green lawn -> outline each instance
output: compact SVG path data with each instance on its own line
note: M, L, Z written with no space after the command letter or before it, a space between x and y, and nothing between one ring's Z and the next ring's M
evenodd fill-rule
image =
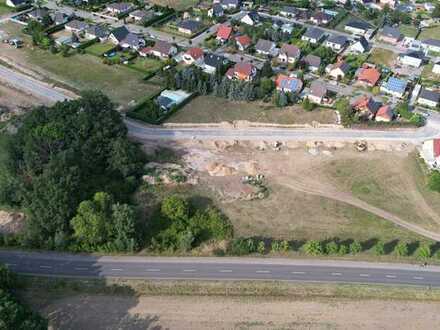
M396 58L396 55L391 51L379 48L373 48L373 49L368 60L373 63L386 66L390 67L393 62Z
M102 43L98 42L86 48L86 52L92 55L99 56L101 56L106 52L114 48L116 46L110 43Z
M400 32L406 37L416 38L414 37L418 34L418 29L413 25L400 25L399 28Z
M308 112L298 107L279 108L270 104L264 105L254 102L250 103L242 102L231 102L225 99L219 98L212 96L201 96L196 98L169 118L167 122L184 123L216 123L224 121L232 122L238 120L246 120L254 122L288 124L299 124L310 123L313 121L317 121L321 123L334 123L336 118L333 110L325 109L318 109Z
M440 37L440 26L434 26L436 27L432 27L424 29L423 29L418 38L420 40L422 40L430 38L439 39Z
M0 16L3 15L13 12L13 9L7 6L6 5L5 0L0 0Z
M138 57L129 65L133 68L145 73L146 74L154 73L161 69L164 64L165 63L161 61L156 59L150 58L144 58Z
M163 6L168 6L175 9L179 11L188 9L195 6L199 1L197 0L153 0L150 2Z
M440 79L440 75L436 74L432 72L433 66L433 65L431 62L423 67L422 75L421 76L422 80L426 83L431 83L436 84Z

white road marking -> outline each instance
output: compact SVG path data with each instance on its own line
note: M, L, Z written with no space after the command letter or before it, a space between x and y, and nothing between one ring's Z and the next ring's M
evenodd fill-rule
M184 269L183 272L196 272L196 270L194 269Z
M6 263L5 265L9 267L10 266L17 266L17 264L13 263Z
M359 274L360 277L368 277L371 275L369 274Z
M417 276L416 276L412 278L418 280L422 280L425 278Z
M113 268L110 270L115 271L123 271L123 269L119 268Z
M305 272L297 271L295 271L290 273L294 274L305 274Z
M341 273L331 273L332 276L340 276L343 274Z
M160 269L148 269L145 271L152 272L160 272Z
M270 271L268 270L257 270L256 273L270 273Z
M394 275L386 275L387 278L396 278L396 276Z
M86 267L76 267L75 270L81 270L79 271L84 270L88 270L88 268Z
M219 270L219 272L224 273L231 273L232 271L233 270L225 269L223 270Z
M40 265L40 268L47 269L51 269L52 267L53 266Z

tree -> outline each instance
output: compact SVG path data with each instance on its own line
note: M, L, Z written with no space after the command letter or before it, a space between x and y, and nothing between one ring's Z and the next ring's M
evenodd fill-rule
M429 245L428 244L424 244L417 249L417 253L416 254L419 259L427 259L431 257L431 249Z
M261 69L261 76L264 77L269 78L273 75L273 71L272 66L270 62L271 61L265 61Z
M317 256L317 255L321 255L323 254L323 250L321 242L316 240L309 240L304 244L303 249L306 254Z
M303 109L306 111L311 111L315 108L315 104L311 102L310 101L307 97L303 100L302 105Z
M161 209L162 214L172 220L186 220L189 216L189 211L190 211L188 202L182 198L174 195L168 197L162 202Z
M331 255L336 254L338 253L339 249L339 248L338 244L334 241L331 241L326 244L325 249L326 253Z
M374 251L376 255L380 256L385 254L385 247L383 242L382 241L378 241L375 245L374 247Z
M258 244L257 248L257 252L260 254L265 254L266 252L266 248L265 243L264 241L260 241Z
M344 255L348 253L349 251L349 247L347 245L343 244L341 244L339 248L338 254L339 253L340 255Z
M430 172L428 184L429 189L433 190L434 191L440 192L440 173L438 170L434 170Z
M352 254L356 254L361 252L362 250L362 246L360 242L355 240L356 241L353 241L350 245L350 253Z
M440 18L440 3L437 3L435 6L435 7L432 13L432 17L435 18Z
M336 109L339 113L341 120L341 124L344 126L349 126L355 122L354 116L354 112L347 98L341 98L336 101L335 105Z
M408 245L406 242L400 241L399 241L397 245L395 246L394 251L396 255L401 257L408 256L409 252L408 249Z

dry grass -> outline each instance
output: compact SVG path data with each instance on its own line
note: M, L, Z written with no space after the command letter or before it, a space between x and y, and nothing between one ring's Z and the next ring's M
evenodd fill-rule
M390 67L393 64L397 57L396 56L392 51L387 50L378 48L374 48L371 52L370 56L368 60L373 63Z
M163 6L167 6L173 8L177 10L185 10L195 6L199 1L197 0L152 0L151 3Z
M336 117L334 111L327 109L317 109L309 112L305 111L299 106L283 108L279 108L272 105L262 105L258 103L235 102L231 102L225 99L208 96L201 96L196 98L168 119L168 122L179 123L216 123L224 121L232 122L238 120L246 120L254 122L286 124L300 124L311 123L315 121L325 124L328 123L335 123Z

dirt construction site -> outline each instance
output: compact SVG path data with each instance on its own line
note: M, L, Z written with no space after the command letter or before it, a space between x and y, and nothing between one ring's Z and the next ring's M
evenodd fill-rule
M426 170L417 155L416 145L397 143L368 143L361 141L353 143L315 141L275 143L260 142L188 141L171 142L143 141L147 154L158 148L171 148L180 156L185 173L190 173L192 190L206 192L234 223L235 233L240 236L270 236L276 238L322 239L336 236L362 239L374 236L385 239L394 238L434 237L440 233L440 206L434 201L439 196L426 188Z

